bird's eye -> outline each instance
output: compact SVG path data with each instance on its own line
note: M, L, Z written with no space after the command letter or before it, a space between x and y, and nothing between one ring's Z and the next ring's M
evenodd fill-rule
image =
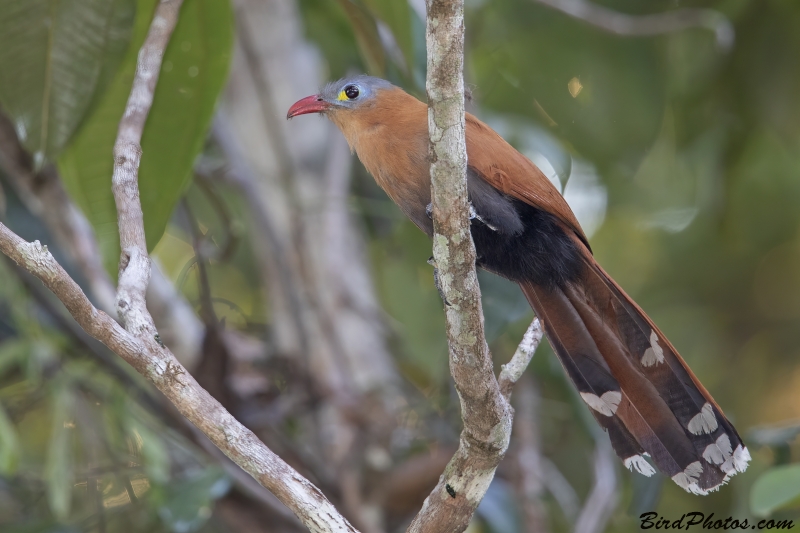
M347 85L349 86L345 87L344 92L348 99L352 100L356 99L359 95L359 89L357 86L353 85Z

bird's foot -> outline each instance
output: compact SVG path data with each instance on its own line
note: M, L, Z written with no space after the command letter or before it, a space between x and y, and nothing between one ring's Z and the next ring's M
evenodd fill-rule
M471 201L468 202L469 208L469 220L477 220L482 223L492 231L497 231L497 228L489 223L478 214L473 205Z
M434 258L430 257L427 262L429 264L433 266L433 277L435 286L438 292L440 297L446 306L451 306L450 302L448 301L442 288L438 269L435 262Z
M432 203L430 203L426 205L425 212L428 218L432 220L432 213L433 209L432 207ZM430 264L430 259L429 262Z

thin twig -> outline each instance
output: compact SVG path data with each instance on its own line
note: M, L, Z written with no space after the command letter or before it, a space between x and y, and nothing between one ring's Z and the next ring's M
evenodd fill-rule
M117 208L122 253L117 298L118 311L128 332L135 336L145 350L147 363L140 370L157 385L185 417L207 435L214 444L267 488L295 513L311 531L355 531L314 485L301 476L267 448L255 435L236 420L187 373L158 338L154 325L145 305L145 291L149 280L150 272L138 185L138 170L141 153L141 137L152 103L164 52L177 22L182 0L162 0L157 9L147 37L139 53L136 74L125 112L120 123L114 150L114 171L112 186Z
M510 361L501 367L501 372L498 378L499 387L504 396L509 399L514 385L521 377L529 364L543 336L543 329L538 317L535 317L529 326Z
M710 9L687 8L663 13L644 15L630 15L618 12L585 0L535 0L535 1L590 24L607 32L623 36L652 36L675 32L696 27L709 29L715 33L716 41L719 48L726 51L732 47L735 39L735 30L728 18L718 11Z
M182 0L162 0L158 5L147 36L138 56L136 71L128 101L118 129L118 133L114 148L114 164L112 180L112 188L116 205L120 238L121 254L117 295L117 311L127 330L147 343L156 345L150 351L159 352L155 339L157 332L146 306L146 292L150 277L151 266L148 254L138 184L138 170L142 153L141 139L148 114L151 108L165 50L177 22Z
M92 359L120 384L128 394L149 409L156 413L160 413L161 407L158 400L149 389L140 382L137 382L116 356L110 353L93 339L74 322L64 315L63 311L45 291L27 272L24 268L6 259L8 265L18 277L20 282L31 297L61 331L74 342L84 349L80 352ZM173 422L165 417L163 421L167 423Z
M215 458L244 493L268 507L282 518L294 522L297 518L267 490L220 451L203 433L172 409L165 410L149 389L136 381L122 367L121 361L92 339L73 321L65 317L62 311L55 309L46 294L41 293L44 289L29 276L23 268L9 260L9 264L34 299L48 314L53 319L60 329L85 348L84 353L88 354L122 385L128 392L153 413L159 416L164 424L185 424L201 447L210 455Z
M38 242L28 243L0 223L0 251L41 280L62 302L73 317L86 332L107 346L149 380L173 403L182 415L209 437L212 442L230 458L276 496L313 532L357 532L319 490L265 446L252 432L241 424L198 384L166 348L154 348L125 330L107 314L95 308L80 288L61 267L46 248Z
M103 264L101 252L93 228L83 213L69 196L54 165L48 165L37 171L30 156L20 143L13 124L0 112L0 163L27 209L42 220L61 251L79 271L88 284L89 291L99 308L116 317L116 290ZM203 335L203 327L186 302L160 270L157 264L152 264L152 275L148 289L148 304L163 340L168 341L174 352L182 363L188 366L197 358Z
M106 345L152 382L174 404L181 414L207 435L216 446L291 509L307 528L315 532L352 532L356 531L315 486L280 459L201 387L160 341L145 305L145 295L150 273L138 186L141 135L149 112L164 51L177 21L181 0L162 0L157 9L147 37L140 53L130 98L120 125L114 152L114 173L112 186L117 205L122 253L117 301L118 312L125 325L125 330L107 314L96 309L75 282L39 242L28 243L0 223L0 251L40 279L60 300L85 331Z

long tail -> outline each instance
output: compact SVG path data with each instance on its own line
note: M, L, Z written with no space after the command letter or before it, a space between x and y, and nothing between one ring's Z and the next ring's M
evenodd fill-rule
M736 430L672 345L639 306L608 276L587 251L583 256L584 268L581 277L561 288L548 288L524 282L520 285L527 299L544 324L546 333L564 368L600 425L608 432L613 447L626 466L646 476L655 472L642 455L649 455L658 468L689 493L704 495L726 483L731 476L746 469L750 456Z

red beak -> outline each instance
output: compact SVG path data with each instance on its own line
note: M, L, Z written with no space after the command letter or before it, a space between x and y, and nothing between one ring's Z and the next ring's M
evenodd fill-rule
M287 119L290 119L296 116L314 113L319 113L324 111L331 107L329 103L323 100L321 96L317 95L312 95L298 101L289 108L287 115Z

